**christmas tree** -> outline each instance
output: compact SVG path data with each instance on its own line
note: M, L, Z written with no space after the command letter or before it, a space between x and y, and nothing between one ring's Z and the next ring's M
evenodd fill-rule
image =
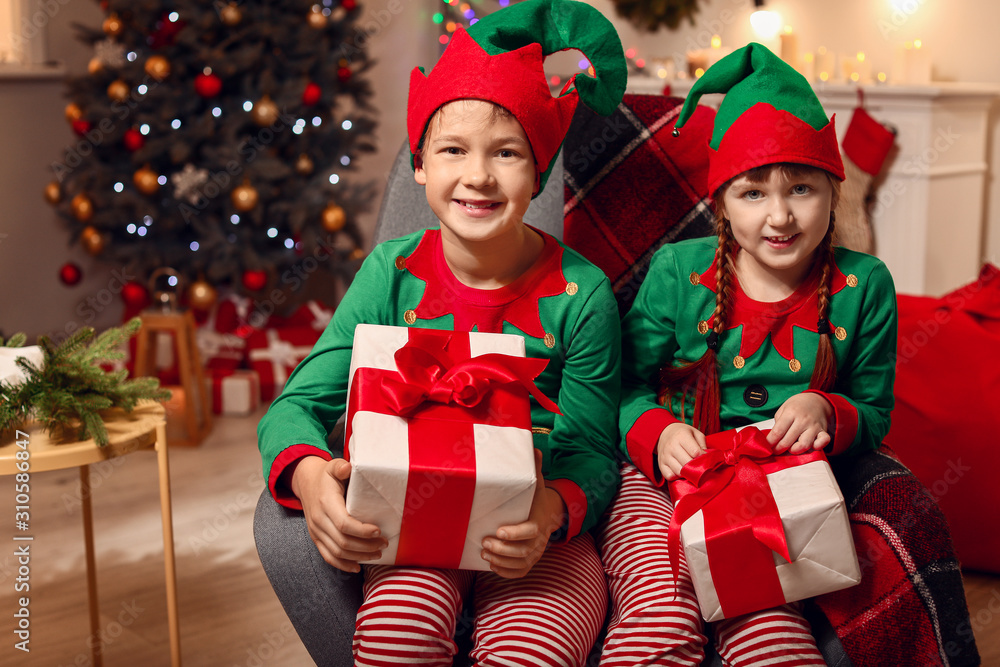
M373 151L374 114L370 86L363 76L370 65L364 46L365 31L354 28L359 12L356 0L253 0L209 3L192 0L103 0L106 17L101 27L76 26L81 40L96 49L86 75L68 79L67 119L79 138L53 166L55 178L44 194L68 222L72 238L90 252L141 277L125 294L135 300L152 272L169 266L185 278L193 305L208 308L220 286L257 297L276 289L295 292L317 268L348 279L363 256L356 218L372 201L373 185L350 183L349 174L360 153Z

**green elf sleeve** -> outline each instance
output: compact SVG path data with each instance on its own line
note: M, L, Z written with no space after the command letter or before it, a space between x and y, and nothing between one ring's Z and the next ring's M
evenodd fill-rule
M258 425L258 443L262 459L264 477L275 500L286 507L301 509L301 504L288 487L281 475L290 465L307 456L318 456L327 460L333 459L326 437L346 408L347 385L355 326L362 322L377 323L382 321L380 304L384 304L391 287L386 268L388 264L383 246L378 246L365 261L335 312L332 320L310 353L291 374L281 394L272 404Z
M843 362L838 364L838 378L833 392L822 393L834 407L836 424L830 453L859 452L877 448L889 431L891 413L894 403L893 393L897 328L896 296L892 279L887 268L881 261L872 261L870 273L858 276L865 286L858 317L858 332Z
M570 331L557 402L563 415L555 418L552 433L548 436L549 465L546 472L546 485L556 490L566 503L568 515L565 533L552 540L565 541L594 526L616 492L620 478L613 445L618 441L618 410L620 391L621 334L618 310L608 281L604 276L588 300Z
M659 370L672 360L678 347L675 333L678 323L676 319L681 310L674 296L681 293L679 279L681 275L673 248L666 244L653 257L646 277L629 312L622 322L623 351L622 370L622 396L620 412L621 449L625 456L650 479L662 486L663 480L657 465L656 451L659 435L665 427L678 421L668 410L659 404L656 394L656 387Z

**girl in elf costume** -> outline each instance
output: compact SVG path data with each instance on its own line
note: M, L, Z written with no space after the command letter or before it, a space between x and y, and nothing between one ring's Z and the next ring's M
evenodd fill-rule
M465 31L458 31L429 76L418 68L411 75L407 125L415 173L441 226L379 245L367 258L314 350L296 369L258 428L265 478L277 502L304 511L312 538L326 562L342 570L357 573L360 563L378 557L386 544L375 525L363 524L345 512L345 487L351 464L331 456L326 436L345 408L353 336L357 323L515 334L525 337L527 356L549 360L536 382L543 393L556 399L562 414L553 414L531 401L539 480L529 518L484 540L482 555L493 571L479 572L376 565L364 566L364 601L357 617L353 654L357 665L406 664L450 665L455 654L456 617L466 597L473 596L477 617L471 657L478 664L555 665L582 665L600 630L607 605L606 585L593 538L589 533L617 489L618 477L612 443L617 439L620 357L620 326L609 282L600 270L550 236L526 226L521 219L532 198L541 191L580 99L605 116L615 109L624 92L627 64L611 23L586 4L564 0L527 0L484 18ZM542 66L545 55L567 48L580 48L595 66L597 78L583 77L559 98L551 95Z
M716 116L710 154L709 187L716 209L717 238L696 239L665 246L657 252L630 312L623 321L623 383L620 422L623 454L622 488L600 530L599 543L613 601L613 614L603 651L602 665L701 664L707 636L685 562L679 563L679 582L671 580L667 536L673 506L663 485L706 448L705 435L774 418L767 440L775 453L824 449L833 456L877 447L888 431L892 399L896 329L895 293L888 269L874 257L833 246L834 210L844 174L834 127L805 79L759 44L751 44L722 59L694 84L674 127L682 128L703 93L727 93ZM715 647L726 665L825 665L798 605L791 604L717 622L714 626Z

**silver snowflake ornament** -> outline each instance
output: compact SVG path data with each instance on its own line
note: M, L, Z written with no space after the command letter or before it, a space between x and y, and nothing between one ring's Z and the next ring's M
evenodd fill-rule
M119 68L124 66L126 62L125 46L111 39L106 39L95 44L96 56L106 67Z
M174 186L174 195L175 199L185 199L192 205L196 204L202 195L200 188L209 180L209 174L208 170L203 168L199 169L192 164L188 162L181 171L171 175L170 179Z

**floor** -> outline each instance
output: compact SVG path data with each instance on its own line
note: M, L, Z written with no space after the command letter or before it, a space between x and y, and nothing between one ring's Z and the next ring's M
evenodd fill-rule
M257 559L252 536L252 511L263 486L255 430L259 414L252 418L217 418L213 433L197 448L172 447L170 451L183 660L187 667L299 667L312 664L273 594ZM106 666L169 666L161 532L154 454L143 452L92 467L94 518L102 633ZM16 608L17 563L11 546L0 550L0 664L8 666L89 667L87 604L78 475L74 470L37 474L31 479L31 524L37 527L30 561L30 654L14 649L12 609ZM1000 577L968 573L965 579L970 611L984 665L1000 665ZM0 499L14 498L13 478L0 478ZM12 520L2 519L3 532L10 531Z

